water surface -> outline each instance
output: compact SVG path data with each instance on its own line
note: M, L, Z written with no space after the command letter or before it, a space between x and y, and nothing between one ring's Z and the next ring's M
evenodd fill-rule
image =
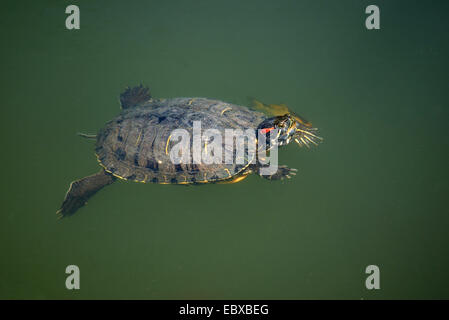
M366 1L230 1L76 1L81 10L81 30L69 31L64 28L66 1L7 1L1 6L0 23L2 70L0 77L2 100L0 210L0 298L52 299L56 298L217 299L306 299L449 298L448 216L448 70L448 4L444 1L375 1L381 10L381 30L369 32L364 26ZM118 182L101 191L73 217L57 222L55 214L71 181L98 171L93 144L76 136L78 131L93 133L119 113L118 94L128 85L147 83L155 97L201 96L246 105L250 96L269 103L285 103L319 127L325 143L309 151L292 144L280 151L280 163L300 169L295 179L274 184L253 175L239 184L186 187ZM65 266L76 263L81 269L81 291L68 291L65 287ZM369 291L364 287L366 265L377 264L381 271L381 290Z

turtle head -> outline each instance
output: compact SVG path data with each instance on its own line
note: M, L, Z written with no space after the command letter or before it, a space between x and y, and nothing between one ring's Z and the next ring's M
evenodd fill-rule
M263 121L258 127L261 133L266 134L267 149L269 149L276 145L279 146L287 145L293 140L300 146L304 145L308 147L312 144L318 145L316 144L323 139L316 134L317 128L313 128L311 124L304 119L291 113L288 113L283 115L270 118Z

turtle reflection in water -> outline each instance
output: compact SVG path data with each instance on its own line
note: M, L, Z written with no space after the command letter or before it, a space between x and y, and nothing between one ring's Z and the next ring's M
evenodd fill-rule
M152 98L147 87L140 86L128 88L120 96L122 111L117 117L106 124L97 135L82 135L88 138L96 139L96 156L102 168L99 172L71 183L61 207L57 213L62 217L72 214L86 203L89 198L102 188L114 182L117 178L127 180L146 183L173 184L198 184L222 182L233 183L243 180L249 173L260 173L261 166L259 162L247 158L244 164L173 164L168 151L173 144L170 137L173 130L180 128L192 133L194 121L201 121L202 128L213 128L224 132L225 129L255 129L267 133L267 148L275 144L282 146L294 140L298 145L308 147L312 144L317 144L321 139L316 133L316 128L302 118L290 112L285 105L265 105L256 101L253 109L220 101L203 98L186 98L156 99ZM277 172L272 175L260 175L270 180L278 180L295 175L296 169L291 169L285 166L279 166ZM277 129L277 137L268 137L271 129Z

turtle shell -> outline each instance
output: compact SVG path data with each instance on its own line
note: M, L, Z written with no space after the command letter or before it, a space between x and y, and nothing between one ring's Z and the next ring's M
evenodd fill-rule
M207 129L218 129L225 138L225 129L255 129L266 118L265 114L244 107L220 101L203 98L174 98L158 100L152 99L135 107L124 109L121 114L111 121L107 123L97 136L96 153L98 160L103 168L108 172L119 178L141 182L149 182L167 184L171 183L178 184L204 183L230 179L237 175L243 173L253 159L246 158L239 162L214 164L173 164L168 153L176 142L169 140L174 129L185 129L193 137L193 121L201 121L202 132ZM221 145L225 148L224 138ZM201 148L206 147L202 141Z

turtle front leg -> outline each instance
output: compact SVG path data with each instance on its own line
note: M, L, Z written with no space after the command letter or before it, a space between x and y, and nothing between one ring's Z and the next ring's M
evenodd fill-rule
M262 175L260 172L260 167L257 168L257 173L262 177L269 180L282 180L286 178L290 179L292 175L294 176L298 170L294 168L290 168L286 166L282 165L283 166L279 166L277 172L271 175Z
M252 108L254 109L262 112L269 115L278 116L284 115L290 112L288 108L285 104L270 104L268 105L261 102L255 99L252 99Z

